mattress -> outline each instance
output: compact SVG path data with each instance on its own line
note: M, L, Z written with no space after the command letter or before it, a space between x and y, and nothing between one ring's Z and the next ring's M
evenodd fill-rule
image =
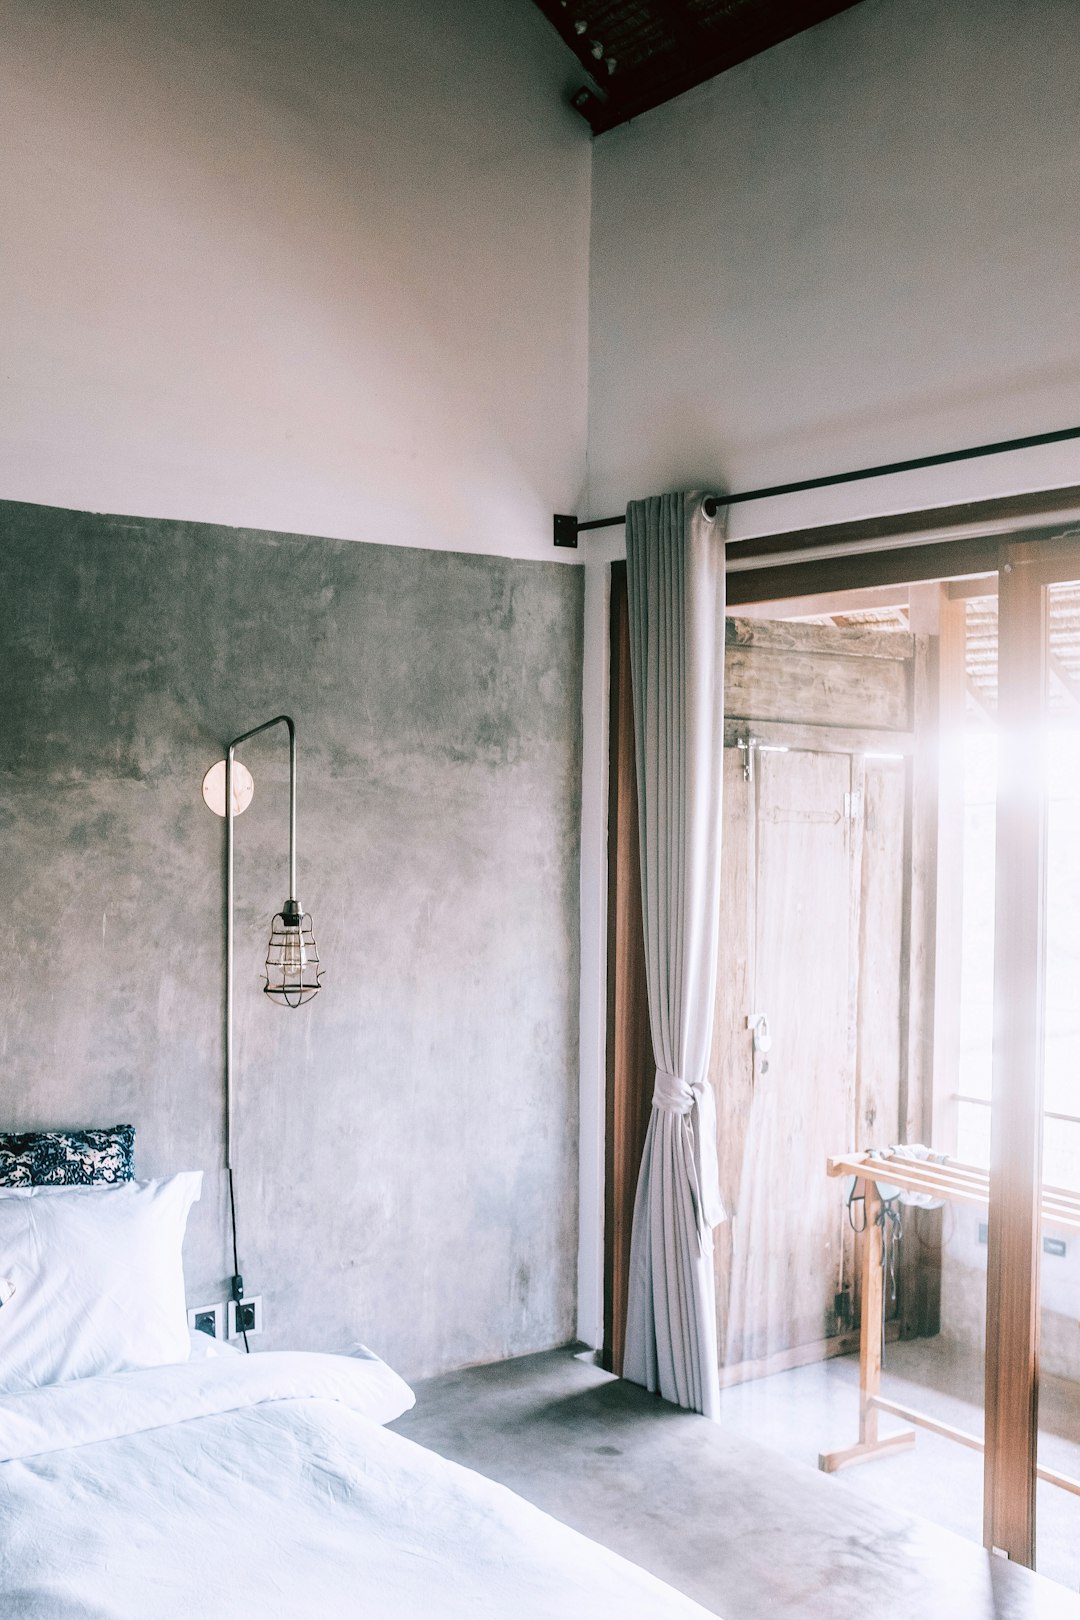
M349 1358L301 1353L261 1353L102 1376L0 1398L0 1611L6 1620L216 1620L484 1620L606 1620L703 1620L706 1610L630 1563L557 1522L510 1491L403 1438L365 1416L367 1369Z

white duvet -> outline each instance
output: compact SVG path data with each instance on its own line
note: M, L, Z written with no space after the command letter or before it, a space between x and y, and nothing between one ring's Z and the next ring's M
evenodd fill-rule
M313 1620L586 1620L703 1620L706 1611L646 1573L560 1524L507 1490L380 1427L361 1412L371 1410L370 1367L347 1358L295 1353L263 1353L104 1376L0 1398L0 1612L5 1620Z

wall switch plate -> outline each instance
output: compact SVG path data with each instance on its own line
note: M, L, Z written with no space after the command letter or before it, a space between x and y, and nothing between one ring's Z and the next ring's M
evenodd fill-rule
M228 1304L228 1335L230 1339L240 1337L242 1333L252 1334L261 1332L263 1327L262 1299L260 1295L249 1298L245 1298L238 1302L230 1300Z
M224 1302L217 1303L188 1309L187 1316L191 1331L204 1333L209 1337L218 1340L225 1338L226 1320Z

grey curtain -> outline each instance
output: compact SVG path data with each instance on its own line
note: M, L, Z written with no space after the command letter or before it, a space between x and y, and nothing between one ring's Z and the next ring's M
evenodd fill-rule
M719 1402L712 1228L726 1217L719 1196L715 1104L708 1076L717 968L722 787L725 566L722 522L705 517L699 495L667 495L632 504L627 508L627 576L636 746L642 891L650 1024L656 1073L652 1110L637 1187L632 1232L624 1376L686 1408L717 1417Z

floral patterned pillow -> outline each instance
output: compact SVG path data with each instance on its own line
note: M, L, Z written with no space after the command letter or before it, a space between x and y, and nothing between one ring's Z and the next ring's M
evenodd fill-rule
M32 1163L32 1145L35 1137L30 1133L10 1133L0 1135L0 1187L28 1187L33 1184Z
M135 1129L130 1125L118 1125L112 1128L65 1132L59 1131L0 1135L0 1186L79 1185L106 1185L132 1180Z

